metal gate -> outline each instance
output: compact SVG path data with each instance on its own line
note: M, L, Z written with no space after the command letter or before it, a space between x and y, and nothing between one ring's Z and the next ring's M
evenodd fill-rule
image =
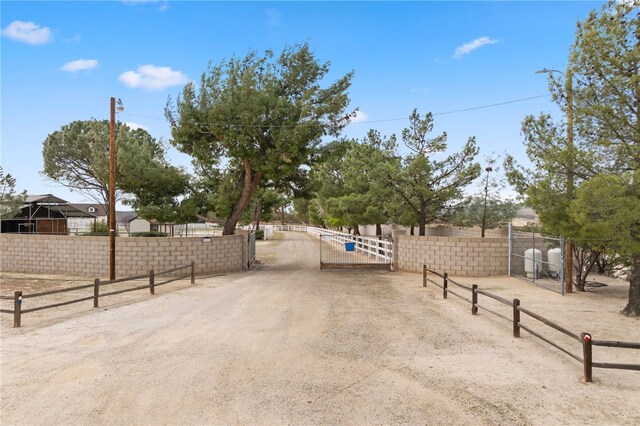
M347 234L336 233L334 234L324 234L320 235L320 265L321 269L335 268L350 268L390 270L392 262L392 242L381 237L356 236Z
M248 236L248 255L247 268L250 268L253 263L254 263L256 255L256 234L255 232L251 232Z

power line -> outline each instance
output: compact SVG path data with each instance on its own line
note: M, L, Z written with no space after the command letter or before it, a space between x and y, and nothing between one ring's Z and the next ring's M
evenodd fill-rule
M496 103L447 111L431 113L433 116L440 115L445 115L484 109L507 105L542 98L550 96L546 94L544 95L540 95L501 102ZM400 118L394 118L374 120L370 120L354 122L349 124L370 124L386 122L409 120L408 116ZM263 125L243 124L237 123L215 122L208 123L196 122L191 122L195 124L224 125L240 127L266 127ZM135 114L127 113L121 113L121 115L125 115L133 117L143 118L164 121L168 120L164 117L158 117ZM295 127L298 125L274 125L267 127L278 128L284 128Z

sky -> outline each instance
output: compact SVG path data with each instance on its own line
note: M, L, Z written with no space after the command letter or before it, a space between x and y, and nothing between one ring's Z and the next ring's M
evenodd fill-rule
M422 114L434 113L434 135L447 131L449 153L457 150L473 135L478 140L481 164L486 156L510 154L523 163L527 163L520 127L524 116L548 111L561 120L560 112L550 100L547 77L534 72L543 68L565 70L577 23L604 2L600 1L535 2L513 1L489 2L221 2L199 1L38 1L0 1L0 137L0 163L17 181L17 190L35 194L51 193L74 203L88 200L43 176L42 145L48 134L75 120L108 119L110 97L121 98L125 109L116 119L148 130L152 136L170 142L170 129L163 116L168 97L176 98L186 82L199 79L210 63L216 64L234 55L242 57L251 50L280 52L284 47L307 41L319 60L331 62L330 82L353 70L350 110L359 109L355 119L344 129L343 136L361 138L372 128L386 134L400 135L414 107ZM189 168L190 158L170 147L168 157L173 164Z

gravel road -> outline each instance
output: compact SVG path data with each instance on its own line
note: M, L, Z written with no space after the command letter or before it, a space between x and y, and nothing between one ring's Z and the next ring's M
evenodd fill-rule
M0 424L154 424L510 424L640 424L640 374L633 372L608 375L592 384L583 384L580 364L531 338L512 339L508 325L469 315L468 306L452 300L443 301L436 289L422 289L420 275L403 273L318 270L318 239L301 233L287 233L258 246L259 269L252 272L199 279L197 285L105 309L81 313L50 325L3 331L1 343L1 383Z

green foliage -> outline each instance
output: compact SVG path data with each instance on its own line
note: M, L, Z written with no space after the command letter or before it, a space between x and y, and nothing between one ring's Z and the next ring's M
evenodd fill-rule
M105 233L108 235L109 231L109 228L107 222L103 220L99 221L94 221L91 225L91 233Z
M317 190L318 199L326 216L327 226L355 228L359 224L384 224L389 216L385 205L391 193L386 182L388 163L394 159L396 145L395 137L383 138L378 132L371 130L363 140L342 140L333 142L323 147L319 161L313 171L313 176Z
M95 221L91 224L90 231L81 235L88 236L109 236L109 230L108 223L103 220L99 221ZM118 235L117 231L115 235Z
M525 202L536 210L546 232L560 234L613 255L625 257L631 266L629 302L623 313L636 316L640 314L640 234L639 230L640 168L640 81L639 75L640 51L638 41L640 30L640 9L627 2L611 1L579 23L564 81L550 76L550 87L553 97L564 112L573 112L573 120L568 118L568 125L554 123L549 115L527 117L523 123L527 152L535 167L528 171L516 166L512 160L505 164L509 169L510 181L527 197ZM567 142L569 136L574 135L573 144Z
M477 226L482 226L484 216L485 218L486 229L498 228L506 226L516 215L518 210L518 206L515 202L508 200L502 200L494 198L487 199L486 208L486 217L484 206L484 197L477 195L466 199L462 206L454 213L453 223L458 226L468 227Z
M264 230L257 230L255 231L256 237L256 239L260 240L264 240Z
M0 164L0 218L14 218L20 211L20 207L26 202L26 190L16 195L15 190L16 181L11 174L4 174L4 170Z
M144 232L135 232L130 234L131 237L168 237L168 234L163 232L157 231L148 231Z
M636 171L635 175L631 173L608 175L603 174L594 177L580 186L577 191L576 197L571 204L571 213L578 226L579 231L573 237L578 243L582 242L587 243L593 240L596 235L597 239L616 243L609 247L613 254L629 257L640 254L640 194L637 184L640 178L640 171Z
M402 131L402 140L411 153L402 157L396 155L397 161L390 163L394 166L387 170L386 185L393 191L393 216L394 222L412 226L417 224L419 228L419 235L425 235L426 225L439 219L446 215L447 210L454 201L461 198L462 190L480 175L480 165L474 161L478 151L474 137L470 137L460 152L448 155L442 160L438 159L446 150L446 132L431 139L427 135L434 128L431 112L422 119L415 109L410 117L410 127Z
M261 184L267 183L278 190L288 187L295 191L303 189L306 176L315 149L324 135L336 135L348 122L344 111L349 101L347 91L353 74L349 73L323 89L321 85L329 71L329 63L319 63L307 44L285 48L276 59L270 50L260 56L255 51L242 58L234 57L210 68L201 78L197 89L194 83L187 84L173 106L168 104L165 113L172 126L173 145L193 157L197 170L206 170L219 165L221 160L227 160L216 203L216 215L226 218L223 234L232 234L238 221Z
M125 124L117 122L116 131L116 200L123 200L140 211L141 215L148 218L165 219L170 215L175 213L176 197L185 193L188 177L184 171L168 164L164 157L165 148L161 142L155 139L142 129L131 129ZM84 194L104 205L108 206L109 160L109 122L105 120L75 121L48 135L43 144L44 174L51 179L73 190ZM162 217L152 217L157 214Z
M294 213L298 221L305 224L310 224L310 213L309 208L310 200L303 198L294 198L292 202L293 208Z

